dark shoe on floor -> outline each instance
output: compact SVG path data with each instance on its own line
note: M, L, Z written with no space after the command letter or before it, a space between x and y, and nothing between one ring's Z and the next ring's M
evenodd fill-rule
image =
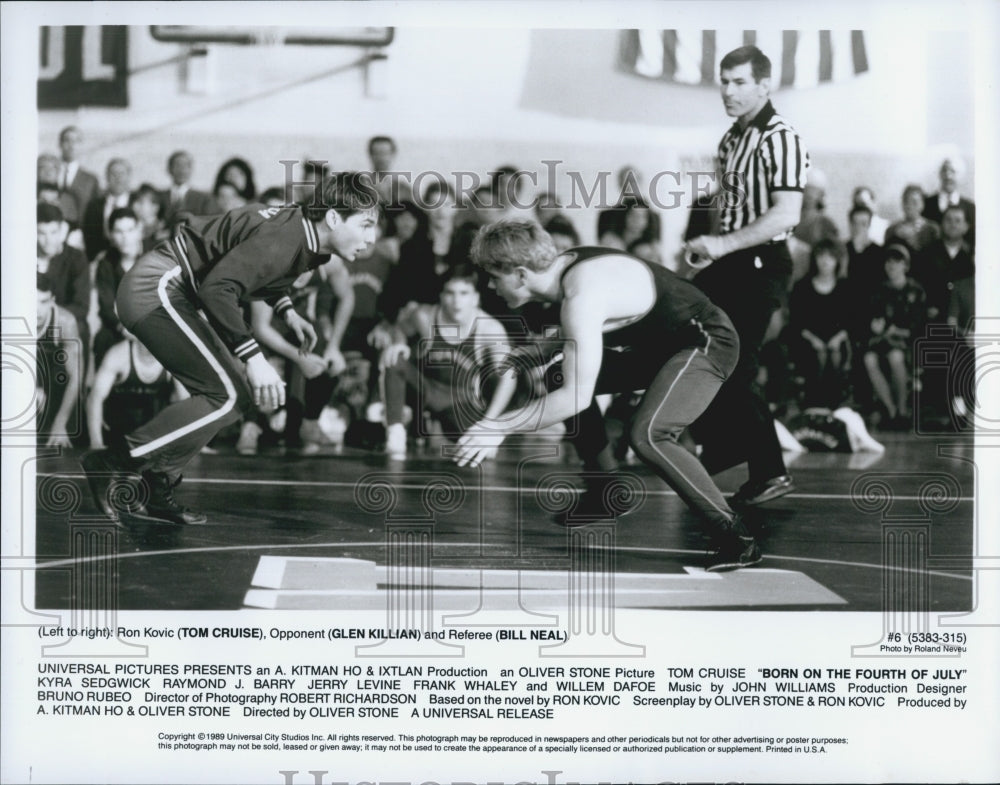
M201 525L207 523L207 516L201 513L193 511L179 504L175 499L173 495L174 488L180 483L180 477L172 483L167 475L160 472L147 471L142 474L143 480L149 490L149 497L145 507L149 517L180 525Z
M781 475L762 482L746 482L731 498L730 503L735 506L754 506L766 503L785 495L794 490L795 486L790 475Z
M116 488L113 501L110 492L113 484L119 483L129 475L137 475L133 462L126 457L106 448L101 448L87 451L80 459L80 464L84 471L94 503L99 510L117 524L121 522L120 515L134 511L140 514L144 511L141 503L140 496L135 489L123 486Z
M762 560L761 551L755 540L749 533L738 516L733 522L714 534L713 539L715 549L709 556L705 571L714 572L733 570L751 566L758 563Z

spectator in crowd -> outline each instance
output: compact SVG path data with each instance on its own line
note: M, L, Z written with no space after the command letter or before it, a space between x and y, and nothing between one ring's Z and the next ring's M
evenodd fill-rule
M884 251L882 247L871 240L870 222L872 215L870 209L864 206L853 206L849 214L849 229L850 235L846 247L846 270L842 271L856 297L866 302L884 279Z
M541 226L545 227L556 217L568 220L564 207L555 191L551 189L539 195L534 202L535 219Z
M543 226L551 237L554 244L558 252L562 253L570 248L581 245L579 236L574 226L569 219L562 215L555 215Z
M635 243L658 245L660 237L656 231L652 212L644 203L637 199L627 198L622 208L616 215L621 219L612 222L599 237L598 242L600 246L622 250L627 250L629 246Z
M384 316L394 322L399 310L411 302L430 304L437 302L440 286L435 271L435 261L427 214L411 201L402 201L391 217L396 241L399 245L399 262L391 270L383 292L381 304Z
M903 244L894 244L887 247L885 266L886 280L877 291L872 303L869 339L864 356L864 364L876 397L889 428L905 428L910 414L909 400L911 384L911 375L908 359L912 354L912 342L920 332L925 320L926 307L924 289L908 275L911 258L909 250ZM885 375L883 365L888 365L889 379Z
M37 273L47 275L48 287L56 304L67 311L76 319L77 333L86 348L89 341L89 329L87 323L87 315L90 308L91 279L87 259L81 250L66 246L68 227L58 206L44 203L37 205ZM81 362L87 357L85 353L81 355Z
M641 173L633 165L625 165L617 171L618 194L614 206L599 212L596 237L600 238L609 233L621 236L627 210L634 205L648 207ZM659 239L661 235L660 215L649 210L649 233Z
M811 248L822 239L839 239L839 232L835 224L825 212L826 178L821 171L810 170L809 179L802 192L802 207L800 220L789 238L789 247L793 262L792 281L798 281L806 275L810 266Z
M171 179L171 186L162 192L162 200L165 207L164 219L168 226L172 225L182 213L186 213L198 216L212 215L221 212L211 195L203 191L191 187L190 183L194 164L192 156L186 151L181 150L173 152L168 160L167 169Z
M652 264L661 265L663 262L661 253L659 243L651 239L639 237L627 246L627 252L639 258Z
M66 309L59 306L54 295L52 278L47 274L40 271L37 275L37 340L36 349L39 372L36 377L37 429L40 444L49 447L71 447L70 437L78 430L77 413L77 399L82 385L83 345L78 329L78 320Z
M878 215L875 192L868 186L862 185L855 188L852 194L852 208L859 207L867 208L871 215L869 234L870 242L882 246L886 241L886 233L890 222Z
M109 247L110 241L109 217L114 210L128 207L130 199L131 177L132 171L129 162L121 158L112 158L106 167L106 191L92 199L84 211L82 226L88 259L93 259Z
M923 214L925 207L925 198L922 190L919 185L911 184L904 188L902 198L903 219L890 225L886 233L886 244L903 243L914 252L919 253L926 247L936 241L940 236L940 228L938 223L927 219Z
M537 220L534 214L532 201L527 195L526 190L527 172L512 165L505 165L491 173L489 208L494 209L490 222L506 219L515 220Z
M61 201L66 220L71 223L81 222L85 208L98 192L99 186L97 177L80 165L78 157L83 138L82 132L75 126L67 126L59 133L59 144L61 155L60 166L56 181L62 194L66 194L69 198Z
M39 180L36 189L37 202L53 205L62 208L66 194L60 194L57 184L53 181L47 181ZM78 225L66 221L67 235L65 245L83 251L85 249L82 232Z
M125 207L114 210L109 219L111 234L110 247L101 253L96 260L95 285L98 303L98 310L101 326L94 338L94 365L99 368L107 352L117 343L125 339L125 331L118 318L115 306L115 300L120 282L142 254L142 231L138 218L132 209Z
M923 212L924 217L931 221L940 224L943 218L945 210L950 206L959 206L965 215L968 231L967 240L971 248L975 249L975 228L976 214L974 202L959 193L959 186L965 174L965 165L963 161L956 157L944 159L939 170L940 190L927 199Z
M258 197L252 168L244 158L234 157L223 163L217 174L213 188L213 192L217 191L221 184L226 183L232 186L238 196L243 200L243 205L256 201Z
M836 276L846 250L835 240L822 239L812 247L810 274L796 284L791 295L789 308L790 314L789 326L793 345L793 355L798 373L804 380L804 404L809 407L838 408L846 396L847 371L851 357L849 330L852 308L851 298L845 281Z
M382 353L380 364L384 371L385 408L387 425L386 450L394 458L406 457L407 436L403 419L407 388L419 393L418 402L441 422L444 435L456 438L482 418L495 419L505 411L513 396L516 385L513 373L501 374L507 352L505 331L500 322L486 314L479 306L478 271L470 265L462 265L449 271L436 305L423 304L407 311L394 327L393 341Z
M87 402L87 418L90 446L95 449L110 446L125 450L124 436L149 421L170 403L171 399L180 400L187 397L187 392L180 383L173 379L156 358L129 331L122 331L124 339L110 348L98 366Z
M326 162L306 159L302 166L302 180L293 184L294 203L302 205L307 205L314 201L315 190L325 182L329 174L329 168ZM282 194L284 199L284 188L282 188Z
M456 203L454 194L450 186L440 180L434 180L429 183L419 201L428 216L430 237L435 260L435 270L438 275L443 274L447 268L447 261L456 219Z
M161 193L148 183L142 183L132 194L129 201L129 206L135 214L139 222L141 230L143 247L143 253L147 252L169 236L163 217L165 213Z
M966 239L970 231L966 218L966 212L961 205L951 205L944 210L941 226L941 237L913 257L912 277L924 288L927 297L928 319L933 322L945 322L955 280L970 277L974 268L972 250Z
M282 370L286 385L285 446L308 455L316 454L328 442L319 424L319 419L324 407L329 403L336 384L336 378L347 367L339 346L353 308L353 290L345 263L338 257L332 257L324 265L299 277L292 286L292 302L297 311L312 323L319 339L312 351L303 354L294 343L295 337L281 319L275 318L273 308L264 301L252 301L251 306L251 322L255 333L277 362L284 365ZM254 453L262 428L256 423L248 420L243 426L240 438L241 452ZM337 307L331 320L330 308L330 289L337 299Z
M395 207L400 200L411 200L413 196L411 186L408 180L399 176L393 169L394 164L398 150L395 140L388 136L381 135L370 138L368 145L368 153L371 165L371 173L376 188L383 203L390 207Z
M62 164L59 157L50 153L43 153L38 156L37 163L37 194L39 201L45 201L61 207L64 217L72 230L78 231L82 208L78 203L76 194L62 188L60 184L62 173ZM83 250L82 239L81 235L80 245L73 245Z

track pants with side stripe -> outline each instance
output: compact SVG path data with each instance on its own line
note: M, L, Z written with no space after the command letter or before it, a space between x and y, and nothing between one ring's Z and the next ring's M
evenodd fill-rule
M130 455L148 469L165 473L172 481L178 478L186 465L221 429L253 411L252 398L242 365L229 351L209 324L199 313L198 306L177 262L161 251L153 251L143 257L126 275L119 287L116 304L121 321L184 386L191 397L168 406L150 421L125 437Z
M645 390L634 416L629 432L630 442L638 457L663 479L705 523L730 522L735 514L699 459L678 442L681 433L704 412L736 365L739 353L739 342L732 324L720 309L715 308L700 324L704 340L703 344L682 348L666 358L643 351L632 350L621 352L605 349L595 394ZM569 423L570 440L578 450L586 468L594 468L596 456L608 444L603 419L596 402L592 401L588 407Z

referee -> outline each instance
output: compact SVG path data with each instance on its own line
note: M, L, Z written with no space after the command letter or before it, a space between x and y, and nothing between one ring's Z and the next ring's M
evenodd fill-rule
M743 46L728 53L720 63L721 91L726 113L737 120L718 144L719 170L724 178L720 192L720 234L696 236L686 244L687 253L710 263L694 280L730 317L740 337L741 351L738 366L695 428L695 435L704 445L703 463L713 474L747 460L750 476L731 501L747 507L768 502L794 490L793 482L785 466L770 410L755 386L761 346L774 313L785 304L793 266L785 240L799 220L810 157L796 132L775 110L770 101L771 61L755 46Z

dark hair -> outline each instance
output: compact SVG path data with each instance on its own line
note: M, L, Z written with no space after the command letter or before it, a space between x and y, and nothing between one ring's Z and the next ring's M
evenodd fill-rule
M811 274L815 274L815 269L816 259L821 255L831 255L836 259L839 265L846 256L846 248L840 241L832 238L822 238L813 245L810 252Z
M479 291L482 280L482 271L475 266L469 263L461 263L447 269L440 277L442 292L445 285L454 280L466 281L473 285Z
M170 155L168 159L168 169L171 167L176 159L181 156L186 156L189 158L193 158L188 151L184 150L177 150Z
M962 205L958 204L949 204L942 213L941 217L942 223L945 216L951 212L958 210L962 215L964 220L968 223L968 218L967 218L965 210Z
M871 209L865 206L861 205L856 205L849 211L848 215L849 219L853 219L854 216L858 214L864 214L871 218L873 217L873 213Z
M912 256L909 246L903 242L895 242L886 247L884 257L886 262L895 260L904 261L908 270L910 265Z
M49 181L38 181L36 189L36 197L40 196L43 191L50 190L60 191L59 184Z
M131 207L124 207L113 209L108 218L108 229L112 231L116 223L116 222L124 218L130 218L136 221L137 225L139 222L138 217Z
M375 144L380 143L388 143L391 147L394 154L397 150L397 146L393 138L385 135L379 135L371 138L368 143L368 153L371 154Z
M130 196L128 206L134 210L134 205L140 200L146 197L151 197L158 207L157 218L163 219L165 208L160 192L155 187L148 183L142 183Z
M49 292L53 291L53 286L51 277L46 273L36 273L36 285L37 291L44 292Z
M578 233L571 221L566 217L562 215L555 215L543 226L550 235L557 234L569 237L572 241L573 245L578 245L581 241Z
M239 195L248 202L254 201L257 197L253 171L248 162L240 157L233 157L222 164L218 171L213 188L213 194L217 193L220 186L225 183L234 187ZM241 189L225 177L226 170L231 167L235 167L242 172L247 184Z
M771 60L756 46L748 45L732 50L723 57L720 63L720 71L730 69L747 63L751 63L751 70L754 81L759 82L762 78L771 78Z
M65 219L61 208L57 205L43 202L37 205L36 216L36 220L38 224L57 222L61 222Z
M904 202L911 193L919 193L923 200L925 196L923 189L919 185L911 183L904 187L901 198Z
M420 208L414 201L408 200L402 200L397 207L393 211L392 216L393 222L401 213L408 213L414 217L417 221L418 226L414 236L415 238L428 236L430 229L430 223L426 211Z
M327 177L321 189L317 191L311 203L303 207L308 220L320 221L331 208L343 219L358 213L376 210L380 207L379 197L369 174L362 172L339 172Z
M284 203L288 203L286 197L286 192L284 186L273 186L264 190L260 195L258 201L264 203L276 199L280 199Z

